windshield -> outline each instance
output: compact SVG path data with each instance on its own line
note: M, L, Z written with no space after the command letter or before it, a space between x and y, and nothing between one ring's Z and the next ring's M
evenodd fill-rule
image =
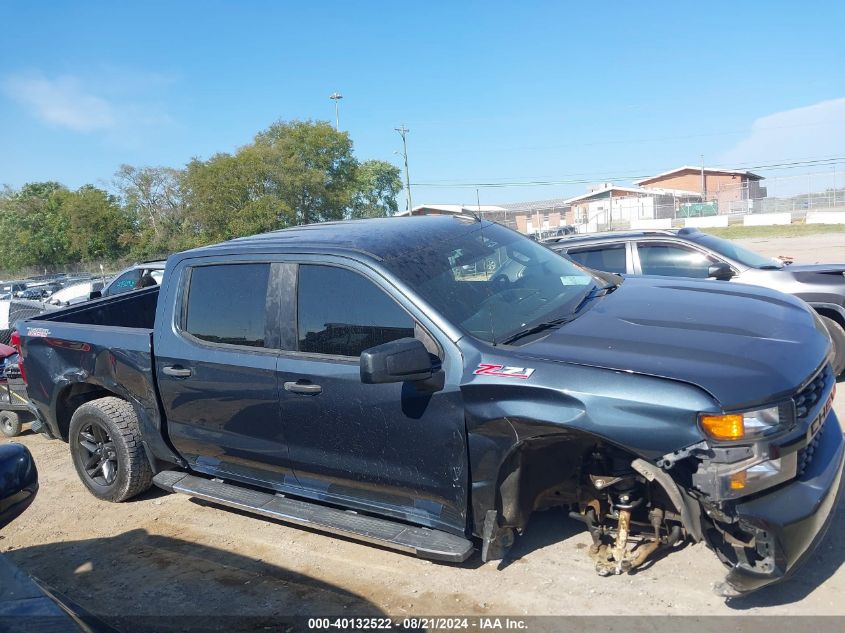
M416 250L386 259L385 264L392 272L411 286L438 311L476 338L495 344L528 327L567 315L596 284L595 278L568 260L518 233L494 223L478 222L451 240L428 244Z
M696 242L724 256L734 260L739 263L752 268L782 268L783 264L777 260L760 255L742 247L733 242L726 240L707 234L702 234L693 238Z

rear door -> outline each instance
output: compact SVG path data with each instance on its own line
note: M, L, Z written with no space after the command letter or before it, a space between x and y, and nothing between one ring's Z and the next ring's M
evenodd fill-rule
M430 326L384 279L356 263L323 260L301 261L292 287L299 302L295 313L287 318L295 324L292 350L280 354L278 364L282 421L296 478L308 496L341 503L459 533L465 532L468 482L464 416L460 392L461 359L456 348ZM404 337L415 337L425 342L434 362L443 368L443 385L427 391L412 383L362 384L358 359L362 350Z
M278 292L268 292L284 265L265 260L231 259L208 263L203 260L183 260L171 274L171 280L179 280L171 323L157 323L155 344L157 378L170 438L174 446L197 471L275 486L293 482L278 404L278 393L276 377Z

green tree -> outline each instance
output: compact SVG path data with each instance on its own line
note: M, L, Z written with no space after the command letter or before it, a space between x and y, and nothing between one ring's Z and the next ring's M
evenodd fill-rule
M246 153L258 153L263 163L268 166L269 188L295 212L294 223L301 224L342 219L351 207L355 191L358 162L353 155L352 143L347 133L337 131L329 123L322 121L294 121L276 123L257 135L254 144L244 149Z
M121 207L117 198L98 188L87 184L76 191L60 191L61 203L58 208L67 229L69 255L73 260L89 261L97 259L113 259L125 254L132 230L132 221L125 209Z
M398 209L397 196L403 188L399 168L387 162L379 160L369 160L360 164L357 171L355 195L352 204L351 217L358 218L387 217L395 214Z
M358 178L358 163L352 152L352 144L347 134L336 130L326 122L294 121L276 123L257 135L252 143L239 149L235 154L218 154L205 161L194 159L188 164L183 182L186 207L185 233L190 243L204 243L301 224L338 219L350 216L357 196Z
M36 267L54 270L72 260L67 219L60 211L66 189L58 182L39 182L25 184L20 190L6 190L0 198L0 231L7 239L0 254L0 264L3 268L14 271L27 267Z
M125 236L124 243L129 245L133 254L138 257L161 255L181 247L185 220L185 207L183 199L183 187L184 171L167 167L135 167L123 164L115 175L114 185L120 196L127 215L131 219L132 227L129 234Z

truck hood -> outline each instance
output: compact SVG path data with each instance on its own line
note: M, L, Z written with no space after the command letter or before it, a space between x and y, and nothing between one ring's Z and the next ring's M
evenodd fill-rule
M617 290L590 303L577 318L546 336L524 345L520 351L529 357L650 375L686 382L706 390L726 409L750 407L788 397L820 367L829 351L829 337L818 326L812 313L801 300L770 289L708 281L649 278L627 278Z

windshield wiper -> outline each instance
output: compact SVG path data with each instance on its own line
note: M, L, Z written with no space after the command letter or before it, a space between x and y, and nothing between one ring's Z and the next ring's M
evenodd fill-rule
M619 287L619 284L608 284L602 287L597 286L588 291L575 308L568 316L540 323L515 333L502 341L501 344L509 344L521 338L563 325L573 319L578 312L586 303L592 299L602 295L607 294Z
M587 292L581 300L572 311L572 315L577 314L584 305L594 298L608 294L620 286L618 284L608 284L602 287L597 286Z
M509 344L519 339L532 334L541 332L562 325L571 320L572 316L567 316L538 324L515 333L500 342L503 344Z

